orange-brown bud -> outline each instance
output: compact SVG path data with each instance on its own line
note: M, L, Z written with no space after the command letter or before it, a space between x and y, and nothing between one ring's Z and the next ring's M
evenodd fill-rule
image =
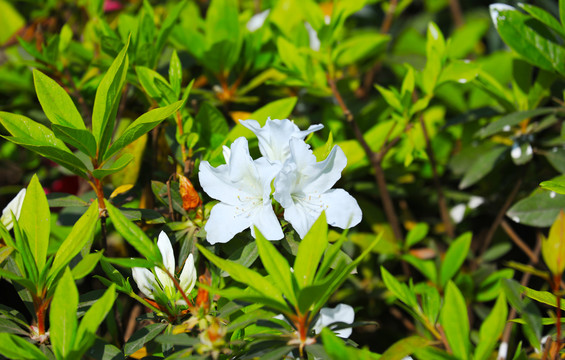
M179 174L180 192L183 202L183 208L187 211L199 207L202 201L199 195L190 181L184 176Z

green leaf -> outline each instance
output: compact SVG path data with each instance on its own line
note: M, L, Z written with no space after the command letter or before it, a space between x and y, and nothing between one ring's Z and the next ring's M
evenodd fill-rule
M502 284L506 297L510 305L517 310L519 314L521 314L526 323L523 326L523 330L531 344L533 346L537 349L541 349L541 342L540 342L542 331L541 313L535 305L527 298L523 299L521 297L521 292L520 285L515 281L511 279L503 279Z
M475 350L475 360L486 360L490 358L498 340L502 333L506 324L508 310L505 296L503 292L501 292L495 304L490 313L481 325L479 335L479 341Z
M110 218L116 229L138 252L154 263L162 263L162 256L156 244L148 238L142 230L136 225L128 220L120 211L107 201L105 201Z
M134 155L130 153L124 153L121 155L116 155L117 159L107 160L102 167L93 170L92 173L93 176L98 179L101 179L109 175L113 174L122 170L134 159Z
M551 181L545 181L541 183L540 182L540 187L546 190L549 190L554 192L558 194L565 195L565 181L562 180L558 181L553 181L549 180Z
M104 158L108 159L129 144L150 131L158 125L165 119L176 112L184 102L178 101L170 105L152 110L142 115L129 125L123 133L110 147Z
M472 165L468 168L459 185L459 189L464 189L476 183L487 175L494 167L498 161L501 156L506 152L507 148L503 146L496 146L490 149L486 153L481 156L476 158Z
M490 136L505 130L503 129L513 126L517 125L523 121L534 117L547 114L553 113L557 110L554 108L540 108L536 109L518 112L514 112L507 115L501 117L497 120L488 124L485 128L481 129L478 134L483 139Z
M103 296L95 302L88 310L83 317L78 328L75 340L74 349L75 352L81 355L88 350L93 343L98 329L113 305L116 297L115 288L115 284L112 284L105 292ZM79 356L75 358L81 358Z
M282 296L281 289L278 288L272 283L258 273L239 264L222 259L213 254L208 250L199 244L196 244L201 253L213 263L221 269L229 273L232 278L248 286L266 298L278 303L281 308L288 308Z
M300 243L294 264L294 276L299 286L304 287L312 284L320 261L328 245L328 241L327 237L328 227L325 212L322 212Z
M380 360L401 360L408 356L412 354L419 349L424 348L432 344L428 339L416 335L414 336L406 337L396 342L392 345L384 352L380 358Z
M103 159L113 132L116 113L120 102L127 72L128 64L127 52L129 44L129 39L128 42L115 59L100 83L97 90L94 103L92 118L92 131L98 145L98 158Z
M57 284L50 307L50 337L54 352L58 359L64 359L69 358L69 355L73 348L77 326L77 312L79 296L78 291L71 273L68 266Z
M209 145L213 149L217 148L225 141L225 137L229 131L228 125L223 115L218 109L207 102L202 104L202 105L195 119L195 123L199 125L201 130L200 133L200 139L207 141L202 145Z
M205 29L206 40L209 49L213 45L221 42L225 40L234 41L238 42L239 33L238 6L236 0L212 0L206 14Z
M50 211L45 192L38 179L36 173L28 186L22 207L21 216L19 220L19 224L22 230L25 234L34 260L37 266L38 272L42 271L46 261L47 251L49 245L50 223Z
M157 36L156 44L155 49L155 54L161 54L165 44L170 34L173 30L178 19L181 14L183 9L188 1L182 0L176 4L174 8L172 8L165 20L164 20ZM158 56L155 56L154 63L158 60Z
M96 140L91 132L85 129L78 129L66 126L56 124L52 124L52 129L56 137L69 144L75 147L79 150L86 154L91 158L96 158Z
M389 105L400 113L404 113L404 106L402 105L402 101L399 97L399 94L391 90L389 90L385 88L378 85L375 85L376 89L380 92L382 96L387 103Z
M390 40L390 35L374 32L364 32L353 35L347 38L343 41L339 42L332 55L333 58L338 67L342 67L356 63L371 58L375 58L386 49L386 46Z
M167 106L179 98L175 95L175 93L165 78L155 71L149 68L141 66L137 66L135 70L139 80L145 92L161 106Z
M86 130L84 122L75 105L68 94L58 83L36 69L34 69L33 74L35 87L38 99L48 119L54 124L61 125L69 128Z
M182 79L182 65L179 58L176 50L173 50L169 66L169 82L172 88L175 93L177 98L180 96L181 85Z
M39 360L48 359L36 346L27 341L23 338L13 334L5 333L0 333L0 354L6 357L11 359L34 360Z
M562 209L565 209L565 196L546 191L537 191L528 197L519 201L510 208L506 215L511 218L515 222L531 226L540 227L548 227L552 225Z
M452 351L457 358L465 360L470 358L470 347L469 334L470 330L466 304L463 296L455 284L451 281L447 283L443 307L440 316L440 322L443 328Z
M50 207L86 207L90 205L87 202L76 196L64 193L48 193L47 196L48 203Z
M441 266L439 284L442 288L446 285L447 281L451 280L458 271L467 256L470 247L472 235L469 231L456 239L449 247Z
M391 274L383 267L381 265L381 275L384 283L388 290L392 292L394 296L407 305L411 307L417 306L417 302L414 294L405 284L401 283Z
M490 12L500 36L507 45L532 64L549 71L555 70L565 76L565 62L562 61L565 57L565 50L553 38L549 31L541 23L530 16L526 15L511 7L506 5L495 4L490 6Z
M409 249L416 244L424 239L427 235L429 231L429 225L426 223L421 223L416 224L416 226L409 231L406 237L405 244L405 249Z
M56 137L52 131L43 125L35 122L24 116L12 114L4 112L0 112L0 122L13 137L5 137L6 139L31 150L65 167L80 176L87 178L86 173L87 169L83 162L74 155L70 151L63 142Z
M60 246L55 256L53 263L49 272L49 276L56 276L81 250L86 244L92 242L99 216L98 211L98 203L96 199L74 225L69 234Z
M520 286L521 292L529 298L550 306L557 308L557 299L555 295L547 291L538 291L524 286ZM561 309L565 310L565 299L561 298L560 301L560 305ZM554 322L555 324L555 319Z
M529 4L519 3L517 5L523 9L535 18L549 27L553 30L557 32L561 37L565 38L565 33L564 29L557 19L552 15L546 11L539 7Z
M565 214L562 209L557 218L551 227L547 238L543 237L542 245L541 249L543 258L545 263L554 276L561 276L565 268Z
M153 339L163 332L163 330L167 327L168 323L157 323L148 325L135 332L130 338L124 346L124 353L127 355L131 355L136 351L142 348L145 344Z
M75 280L81 279L83 278L92 272L98 263L103 254L102 250L97 252L88 254L72 269L72 275Z
M272 278L276 287L282 290L282 292L285 296L292 304L296 304L297 300L292 287L292 277L290 267L287 261L279 252L272 243L265 239L258 229L255 229L256 241L258 252L265 269Z
M157 264L154 262L139 258L120 258L108 257L104 257L104 261L120 266L130 268L137 267L141 267L148 268L155 267Z
M455 82L464 84L473 80L477 77L479 69L478 65L474 63L463 61L451 61L441 72L437 82L438 86L446 82Z

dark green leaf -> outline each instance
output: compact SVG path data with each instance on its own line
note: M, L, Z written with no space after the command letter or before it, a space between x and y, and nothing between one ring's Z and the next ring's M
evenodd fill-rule
M507 215L509 217L515 222L527 225L539 227L549 227L556 219L561 209L565 209L565 196L548 191L537 191L528 197L519 201L508 210Z
M385 351L381 356L380 360L401 360L408 356L412 354L419 349L429 346L431 344L429 339L424 338L416 335L414 336L407 337L396 342Z
M102 167L93 170L92 173L93 176L98 179L101 179L109 175L113 174L122 170L134 159L134 155L126 152L121 155L116 155L117 158L112 160L107 160Z
M48 193L47 196L48 203L50 207L85 207L90 205L87 202L76 196L65 193Z
M505 130L506 132L505 128L510 127L517 125L523 121L534 117L547 114L554 113L556 109L554 108L539 108L537 109L524 111L511 113L507 115L501 117L497 120L491 123L486 127L480 130L479 134L483 139L490 136Z
M563 27L555 17L546 11L539 7L530 4L518 3L518 6L523 9L535 18L543 23L558 33L561 37L565 38L565 32Z
M135 332L130 338L124 346L124 353L127 355L131 355L136 351L142 348L146 343L150 341L156 337L167 327L167 323L157 323L148 325Z
M60 139L64 141L64 142L73 146L87 155L92 158L96 158L96 141L94 137L90 131L83 129L78 129L66 126L55 124L53 124L52 127L54 134Z
M225 137L229 131L228 125L224 117L218 109L207 102L202 104L202 105L195 119L195 123L201 127L200 139L207 141L202 145L209 145L213 150L219 146L225 141Z
M473 163L466 171L464 176L459 185L459 189L464 189L474 184L486 176L494 167L499 159L507 150L507 148L503 146L495 146L486 153L479 157L475 158Z

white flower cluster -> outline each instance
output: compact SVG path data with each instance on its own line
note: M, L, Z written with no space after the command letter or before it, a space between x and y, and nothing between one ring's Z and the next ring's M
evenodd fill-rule
M238 233L248 228L254 233L254 225L268 240L278 240L284 238L281 226L273 209L271 195L284 209L284 219L291 224L302 239L323 211L325 210L328 224L345 229L356 225L361 221L362 213L355 199L342 189L331 189L338 180L347 163L347 158L339 146L334 146L325 160L318 162L308 144L304 140L308 134L321 129L323 125L313 125L303 132L290 120L268 120L263 128L256 120L247 120L239 122L254 133L259 141L259 150L263 156L255 160L250 156L247 139L243 137L236 139L230 148L224 147L224 156L226 164L214 168L205 160L200 165L199 178L201 186L209 196L220 201L213 207L208 221L205 226L208 241L212 244L228 242ZM271 185L274 181L274 193Z

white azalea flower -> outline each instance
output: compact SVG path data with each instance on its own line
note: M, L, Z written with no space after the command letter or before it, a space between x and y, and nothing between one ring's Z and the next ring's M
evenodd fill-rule
M270 9L268 9L264 11L259 13L252 16L248 22L247 21L246 27L250 32L254 32L259 29L264 25L265 21L268 16L270 12Z
M1 215L0 220L5 227L9 232L13 227L13 220L12 213L14 214L17 220L19 219L21 212L22 207L26 192L25 187L19 191L15 198L10 201L7 206L3 210Z
M272 120L268 117L265 126L261 127L259 123L255 120L248 120L240 121L241 124L253 132L257 137L259 141L259 148L262 155L272 162L279 162L283 165L290 156L289 140L293 138L303 140L308 135L323 128L323 124L312 125L306 130L301 131L296 124L290 120L286 119L281 120L277 119Z
M322 329L329 326L334 323L339 322L350 324L354 323L354 316L355 316L353 308L349 305L345 304L339 304L334 308L322 308L320 311L319 316L313 327L314 332L317 334L321 333ZM333 330L335 334L339 337L344 338L348 338L352 332L352 328L344 328L346 329Z
M232 239L234 235L250 227L254 236L254 227L255 225L266 239L273 240L283 239L283 233L271 203L271 182L280 170L280 164L272 164L264 158L253 160L249 154L248 144L246 138L240 137L234 141L230 149L224 147L224 156L227 164L213 168L207 161L203 161L200 166L199 177L200 183L205 192L211 197L221 201L213 207L209 218L205 226L208 241L212 244L219 243L225 243Z
M347 164L347 159L341 148L335 145L325 160L318 162L307 144L299 139L294 138L289 141L291 157L275 180L275 190L274 197L284 209L284 219L290 222L302 239L320 215L325 210L328 224L345 229L356 225L361 221L362 215L361 209L354 198L342 189L331 189L341 176L341 172Z
M181 299L182 295L178 293L173 281L164 271L158 268L154 268L154 273L145 268L135 267L132 270L133 279L137 284L139 289L146 297L155 300L155 291L163 292L168 299L175 300L177 304L186 305L185 301ZM175 275L175 259L173 249L170 240L165 232L161 231L159 235L157 244L162 256L164 266L170 274ZM183 291L188 295L194 287L197 279L193 256L190 253L185 262L179 278L179 284Z

